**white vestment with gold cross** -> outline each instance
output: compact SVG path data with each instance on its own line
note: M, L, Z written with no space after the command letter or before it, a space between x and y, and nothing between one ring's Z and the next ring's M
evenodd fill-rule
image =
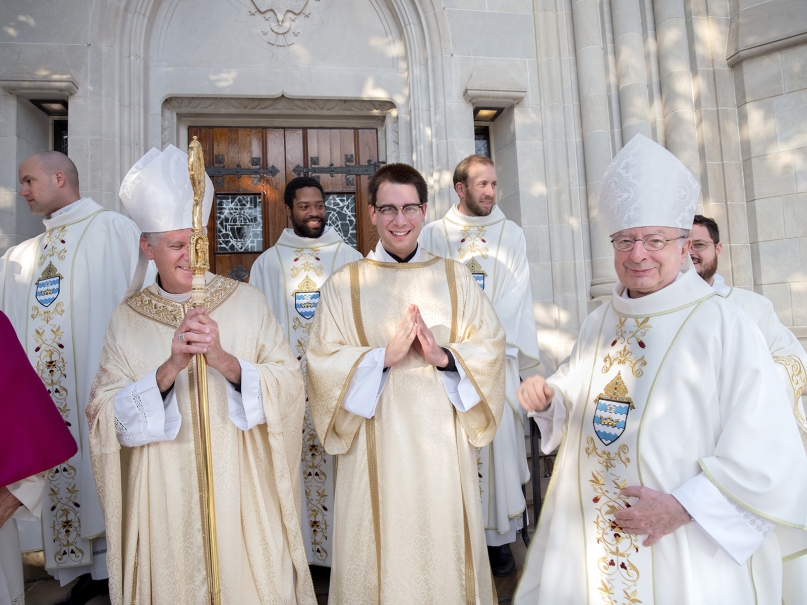
M112 312L125 297L139 291L146 274L146 262L139 252L140 231L131 220L115 212L107 211L90 198L83 198L44 220L46 232L9 249L0 261L0 308L7 314L34 367L42 379L79 446L77 454L46 474L47 484L42 506L42 521L18 521L23 549L44 547L45 568L64 585L80 575L91 572L95 579L107 578L104 518L99 503L89 457L87 424L85 414L92 382L96 374L106 329Z
M764 340L748 316L712 290L689 265L673 284L643 298L627 299L624 286L617 284L613 298L586 318L569 362L547 381L556 390L550 409L536 415L546 450L561 446L553 476L515 600L517 604L562 603L669 605L782 603L782 562L804 550L807 536L807 459L792 417L792 395L786 393ZM646 537L627 534L614 522L614 513L637 502L619 492L625 486L644 486L676 497L694 519L648 548L642 545Z
M467 266L492 303L507 335L506 404L501 423L491 444L479 450L478 465L487 545L496 546L513 542L522 524L522 517L526 503L521 487L529 480L522 415L515 395L521 378L533 373L539 364L539 357L525 238L521 228L507 218L496 205L489 216L465 216L454 204L441 220L427 224L421 233L420 242L424 249L436 255L460 261Z
M327 226L321 238L306 238L296 235L292 229L285 229L275 246L264 252L254 263L250 275L250 282L264 293L271 309L283 329L295 355L300 362L304 378L306 370L305 351L308 341L310 327L319 298L319 290L332 273L348 263L363 258L359 252L344 242L337 231ZM310 410L306 404L301 465L303 498L303 509L301 517L302 532L309 564L331 566L334 492L334 457L327 454L318 439L312 422Z

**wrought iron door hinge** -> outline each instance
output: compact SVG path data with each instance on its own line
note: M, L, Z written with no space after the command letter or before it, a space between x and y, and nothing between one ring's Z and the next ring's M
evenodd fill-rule
M333 177L337 174L348 175L370 176L376 172L385 162L368 160L366 165L335 166L331 162L329 166L318 167L320 166L304 168L298 164L291 170L298 178L304 174L327 174Z
M210 178L228 176L234 176L238 178L242 176L260 176L266 174L273 178L277 176L281 171L273 165L266 169L256 168L244 168L238 163L235 168L227 168L215 166L210 166L206 167L206 172Z

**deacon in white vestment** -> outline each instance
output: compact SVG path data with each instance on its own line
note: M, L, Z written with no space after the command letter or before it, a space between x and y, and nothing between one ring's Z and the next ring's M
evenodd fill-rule
M97 371L105 330L112 312L123 299L141 288L149 264L138 248L139 230L129 218L105 209L89 198L80 198L78 173L72 161L60 152L41 152L21 162L19 169L20 193L27 201L32 213L42 216L46 232L9 249L0 260L0 309L7 315L28 355L78 444L78 453L64 464L65 472L49 472L41 522L20 521L21 535L35 538L26 548L44 547L45 568L64 585L83 574L91 573L94 580L106 579L104 523L90 464L85 413L92 381Z
M807 425L801 396L807 382L807 354L794 334L780 322L770 300L752 291L728 286L722 276L716 273L722 250L718 225L712 218L696 214L690 236L693 241L690 256L697 272L719 295L743 309L751 318L759 329L768 346L787 393L793 396L793 416L799 429L803 443L807 450ZM788 557L783 563L783 601L785 605L807 604L807 551L801 551L799 556Z
M110 597L113 603L196 605L209 603L202 521L198 418L192 356L201 353L207 357L213 472L222 605L316 604L300 532L298 467L305 396L299 367L263 295L255 287L208 273L205 309L190 308L192 278L189 255L193 197L186 154L172 146L161 152L153 148L129 171L121 187L121 199L143 233L140 245L159 270L156 283L121 304L112 315L88 412L92 461L107 522ZM207 176L202 221L207 222L214 190Z
M807 449L807 428L801 396L807 382L807 353L791 330L780 322L770 300L753 291L728 286L722 276L716 273L722 250L718 225L713 219L700 215L696 215L690 236L693 241L690 256L697 272L719 295L735 304L748 313L763 335L788 392L792 392L794 401L793 408L794 416L801 431L802 439Z
M275 246L261 254L252 266L249 282L264 293L298 360L304 377L306 370L305 352L312 320L317 307L320 289L332 273L348 263L362 258L361 254L345 242L337 229L339 223L335 215L327 216L324 192L319 181L311 177L297 177L287 184L284 193L286 211L293 228L284 230ZM306 403L301 464L302 487L303 493L302 532L309 564L331 566L334 497L334 457L327 454L316 435L309 407Z
M306 354L308 361L307 385L314 425L326 450L338 455L333 560L329 597L331 605L433 603L480 605L494 602L494 591L485 545L474 450L492 440L504 405L504 332L491 304L462 263L435 256L419 248L417 241L425 218L428 186L422 176L408 164L388 164L375 173L368 184L370 216L381 238L374 252L334 273L323 287Z
M807 525L807 458L790 415L791 406L763 338L745 313L716 294L696 273L689 259L689 236L700 187L685 167L669 151L638 134L615 157L603 178L598 205L616 250L614 264L619 279L612 298L586 318L568 364L547 380L532 376L518 389L519 402L534 415L542 431L544 451L561 450L515 600L517 604L602 602L677 605L782 603L782 560L804 548Z
M521 528L526 502L521 488L529 479L522 415L515 396L521 377L531 374L540 365L525 239L522 228L507 219L496 203L497 174L492 159L481 155L471 155L459 163L454 172L454 187L461 201L451 207L443 218L424 226L419 242L428 252L464 263L492 302L507 335L506 354L507 358L506 403L501 423L491 444L479 450L480 485L487 544L491 547L500 547L516 541L516 532ZM514 567L514 559L507 548L503 562L508 563L497 571L497 552L491 556L494 575L507 575Z

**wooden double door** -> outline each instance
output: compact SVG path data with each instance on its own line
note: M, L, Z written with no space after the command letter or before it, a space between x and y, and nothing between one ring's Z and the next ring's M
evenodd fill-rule
M291 226L286 214L283 197L286 184L297 176L309 175L319 180L325 192L329 225L338 231L345 241L365 255L376 245L378 238L375 228L370 222L367 204L367 186L370 175L330 173L330 168L367 166L378 161L377 129L237 128L191 127L188 132L190 141L195 135L202 146L205 160L216 194L208 225L211 272L243 280L247 279L253 263L260 254L274 245L284 228Z

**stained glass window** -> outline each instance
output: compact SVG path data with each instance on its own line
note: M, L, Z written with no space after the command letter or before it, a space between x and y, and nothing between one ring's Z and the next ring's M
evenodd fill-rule
M338 232L344 241L349 245L355 248L357 247L356 210L355 194L341 194L328 194L325 201L327 209L327 224Z
M216 200L216 251L220 253L232 253L259 252L263 251L262 199L260 194L234 194L218 193Z

